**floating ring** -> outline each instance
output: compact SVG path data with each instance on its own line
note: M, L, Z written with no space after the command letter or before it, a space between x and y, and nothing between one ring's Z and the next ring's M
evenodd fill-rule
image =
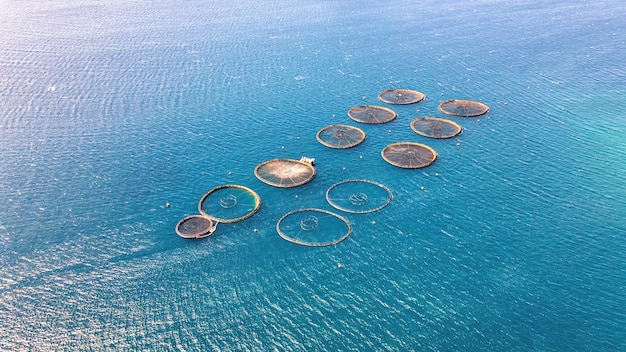
M422 101L425 97L423 93L417 91L405 89L392 89L383 91L379 94L378 98L385 103L399 105L404 105L416 103Z
M315 169L310 163L291 159L276 159L262 163L255 168L254 172L256 177L263 182L270 185L283 188L300 186L312 180L316 174Z
M436 151L430 147L423 144L408 142L400 142L389 145L382 150L381 154L384 160L393 165L402 168L408 168L413 169L426 167L433 163L437 157Z
M347 125L330 125L332 126L327 126L318 131L316 137L319 142L325 146L337 149L345 149L353 147L364 141L366 135L360 128Z
M487 113L490 108L486 105L479 102L467 100L447 100L449 101L442 102L439 106L439 110L443 113L449 115L463 117L472 117L481 115Z
M202 197L198 205L199 212L203 215L221 223L231 223L240 221L248 218L255 214L259 209L261 205L261 198L252 190L243 186L229 184L231 185L224 185L213 188Z
M348 220L336 214L326 210L313 208L306 208L288 212L279 219L276 226L277 231L280 236L287 241L301 245L318 247L334 245L346 239L352 233L352 228ZM345 234L343 231L339 232L339 236L332 236L333 231L341 230L342 224L345 226ZM305 213L303 217L299 218L296 214ZM289 235L284 231L291 232Z
M389 204L393 198L391 190L383 184L368 180L358 179L352 180L344 180L333 185L326 191L326 199L331 206L342 211L346 212L359 214L377 211L383 208ZM353 188L346 188L348 184L352 184Z
M390 109L384 107L368 105L364 105L351 108L348 112L349 117L353 120L363 123L372 124L377 124L386 123L394 120L397 116L396 112Z
M410 126L413 131L423 136L434 138L451 138L459 135L462 131L462 127L456 123L452 121L444 119L431 117L420 117L412 120Z
M202 215L193 215L185 218L181 220L177 223L176 230L177 234L181 237L188 239L192 239L203 238L209 236L214 233L218 223L212 219Z

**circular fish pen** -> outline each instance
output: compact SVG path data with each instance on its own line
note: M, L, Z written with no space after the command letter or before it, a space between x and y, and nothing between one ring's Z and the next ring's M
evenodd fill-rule
M411 142L400 142L389 145L383 149L381 153L384 160L393 165L402 168L414 169L426 167L433 163L437 157L436 151L430 147L422 144Z
M384 107L367 105L363 105L354 107L349 110L348 115L352 120L363 123L370 124L380 124L389 122L395 119L397 116L396 112L390 109Z
M363 142L366 136L364 131L356 127L338 124L340 125L335 125L327 126L318 131L316 138L321 144L330 148L341 149L345 149L353 147Z
M444 119L431 117L421 117L413 120L410 125L412 130L418 134L428 137L441 139L454 137L458 135L462 132L462 127L456 123L452 121Z
M425 97L423 93L417 91L405 89L391 89L383 91L379 94L378 98L382 101L389 104L400 105L404 105L417 103L423 100Z
M198 207L200 213L204 216L212 219L218 222L227 223L237 222L248 218L255 214L259 209L261 205L261 199L254 191L246 187L238 185L222 185L212 189L203 196L199 202Z
M312 180L316 173L312 163L290 159L274 159L260 164L254 170L255 176L264 183L277 187L286 188L300 186Z
M329 204L335 208L345 212L361 214L377 211L383 208L389 204L393 198L391 190L384 185L373 181L360 179L347 180L336 183L329 188L326 193L326 198Z
M181 237L187 239L197 239L207 237L214 233L217 226L217 222L212 219L202 215L193 215L183 219L179 221L176 227L176 233Z
M326 210L313 208L305 208L286 213L278 221L276 227L278 234L284 239L290 242L305 246L310 246L317 247L334 245L346 239L352 233L352 228L348 220L336 214Z
M489 108L488 106L479 102L467 100L451 100L443 102L439 105L439 110L443 113L449 115L461 117L471 117L478 116L484 114L488 112Z

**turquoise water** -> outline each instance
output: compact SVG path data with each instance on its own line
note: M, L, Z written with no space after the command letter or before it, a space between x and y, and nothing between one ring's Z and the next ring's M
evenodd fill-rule
M119 1L109 4L87 0L2 2L0 17L0 265L0 350L255 350L305 351L318 350L614 351L626 349L626 149L625 8L621 1L487 1L409 2L298 1L278 2ZM311 206L331 210L323 195L333 183L352 178L369 179L389 186L395 198L386 208L372 214L344 214L355 231L344 241L332 247L308 248L284 241L276 232L276 221L288 211ZM197 213L197 202L209 189L229 182L253 188L264 201L259 213L240 223L219 225L213 237L195 241L180 239L173 230L180 218ZM416 116L441 116L436 107L446 99L474 99L490 106L490 113L479 118L455 118L465 131L453 140L431 140L413 133L408 124ZM316 157L317 176L312 182L294 189L276 189L255 179L253 168L268 159ZM348 119L347 111L355 105L378 104L377 93L392 87L416 89L427 96L417 105L393 106L399 118L385 125L361 125ZM435 164L421 170L403 170L385 163L379 155L383 147L398 140L427 143L440 154ZM316 131L333 122L357 125L367 133L366 141L351 150L333 150L315 140Z

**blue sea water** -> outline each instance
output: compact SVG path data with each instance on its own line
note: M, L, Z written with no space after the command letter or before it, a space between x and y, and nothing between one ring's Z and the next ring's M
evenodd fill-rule
M56 350L315 351L424 350L443 351L626 351L626 68L626 5L621 1L336 1L128 1L4 1L0 4L0 350ZM333 183L354 178L378 181L391 189L395 198L386 208L371 214L343 214L350 222L354 233L336 246L309 249L286 241L276 234L276 220L291 210L310 207L332 210L323 196ZM204 193L221 184L240 184L254 189L264 201L258 213L243 222L219 225L215 234L202 240L183 240L174 229L181 218L198 213L197 204ZM432 140L413 133L408 122L419 116L445 117L436 108L446 99L471 99L487 104L491 111L478 118L451 118L465 129L453 140ZM257 180L252 170L263 161L304 156L316 158L317 175L311 183L292 189L276 189ZM423 103L393 107L399 118L385 125L362 125L348 119L347 112L353 105L378 104L377 93L392 87L414 89L427 95ZM379 154L386 145L400 141L425 143L437 150L439 158L430 167L406 171L387 164ZM315 140L316 131L334 122L357 125L367 133L366 141L353 149L328 149Z

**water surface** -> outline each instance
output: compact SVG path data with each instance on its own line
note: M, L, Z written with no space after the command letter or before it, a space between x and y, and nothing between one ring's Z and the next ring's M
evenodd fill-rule
M100 1L77 0L60 2L4 1L0 17L0 277L0 349L7 350L400 350L574 350L613 351L626 349L626 259L626 164L625 69L626 6L618 1L538 1L358 2L348 1L196 2ZM311 206L331 210L323 195L336 182L353 178L373 180L388 185L395 197L389 206L372 214L345 214L355 231L348 239L333 247L305 248L283 240L276 233L276 221L288 211ZM213 236L196 242L179 238L173 229L180 218L197 213L197 202L208 189L231 182L253 188L264 201L259 213L241 223L220 225ZM471 99L487 104L491 111L478 118L451 118L465 129L452 140L434 140L414 134L408 123L419 116L445 117L436 108L446 99ZM257 164L275 158L299 158L303 155L316 158L317 175L313 181L295 189L278 189L258 181L252 172ZM355 105L376 104L379 92L393 87L419 90L427 99L415 105L393 106L399 117L385 125L362 125L348 119L347 111ZM423 170L405 170L387 164L379 154L386 145L400 141L424 142L438 151L438 161ZM334 122L356 125L368 134L362 145L346 150L327 149L315 140L316 131Z

